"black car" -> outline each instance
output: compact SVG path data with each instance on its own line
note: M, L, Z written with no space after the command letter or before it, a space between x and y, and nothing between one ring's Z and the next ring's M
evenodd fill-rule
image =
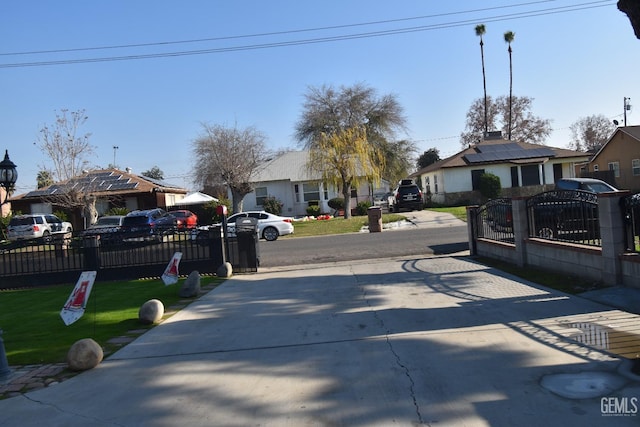
M389 203L389 212L399 212L403 209L414 210L422 210L423 206L423 201L422 192L416 184L411 180L401 180L398 186L393 193L393 197L390 198Z
M162 241L164 235L173 233L176 228L176 217L159 208L145 210L138 210L131 212L125 216L121 228L122 236L124 241Z

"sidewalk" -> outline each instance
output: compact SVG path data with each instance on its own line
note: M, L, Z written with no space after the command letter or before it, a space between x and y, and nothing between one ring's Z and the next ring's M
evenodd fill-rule
M370 426L436 424L440 426L533 425L638 425L640 414L603 412L600 397L627 402L640 400L640 382L611 350L600 349L587 339L587 332L606 330L613 339L623 333L632 346L640 331L639 316L582 298L544 289L458 255L415 259L374 260L261 270L259 274L233 277L106 359L100 366L54 386L0 401L0 426L71 426L91 424L97 426L162 426L333 425ZM567 390L583 398L562 397Z

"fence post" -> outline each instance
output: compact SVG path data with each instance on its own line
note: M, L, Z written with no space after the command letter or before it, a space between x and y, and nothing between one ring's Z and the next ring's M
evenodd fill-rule
M625 235L626 231L623 214L621 210L620 201L623 197L627 196L631 193L625 190L624 192L608 193L602 193L598 195L598 211L602 252L602 264L601 269L603 282L608 285L616 285L622 283L622 269L620 256L625 250Z
M85 236L83 239L83 267L85 271L98 271L100 268L100 257L99 236Z
M529 237L528 228L528 221L526 203L527 198L517 197L512 199L512 221L516 254L516 260L518 267L524 267L527 263L526 245L525 242Z
M466 206L467 221L467 225L469 240L469 244L470 256L474 256L477 255L477 247L476 243L477 239L477 218L478 206Z

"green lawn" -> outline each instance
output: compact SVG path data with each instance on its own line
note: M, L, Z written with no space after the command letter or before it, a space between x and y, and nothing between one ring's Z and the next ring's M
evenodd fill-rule
M167 286L160 279L117 282L95 283L84 316L73 324L66 327L60 316L60 312L75 285L0 291L0 327L4 332L2 336L9 365L17 365L64 362L69 349L74 342L84 338L92 338L108 351L115 349L106 342L113 338L126 335L133 330L147 329L153 327L139 322L138 313L140 306L150 299L156 298L163 302L165 313L182 300L178 295L183 278L178 284ZM201 285L221 283L223 279L212 277L201 277Z

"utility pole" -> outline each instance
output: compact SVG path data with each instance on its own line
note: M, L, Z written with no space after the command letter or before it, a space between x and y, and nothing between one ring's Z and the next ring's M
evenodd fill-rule
M631 105L629 104L630 98L624 97L623 111L624 115L624 125L626 128L627 124L627 111L631 111L630 110Z

